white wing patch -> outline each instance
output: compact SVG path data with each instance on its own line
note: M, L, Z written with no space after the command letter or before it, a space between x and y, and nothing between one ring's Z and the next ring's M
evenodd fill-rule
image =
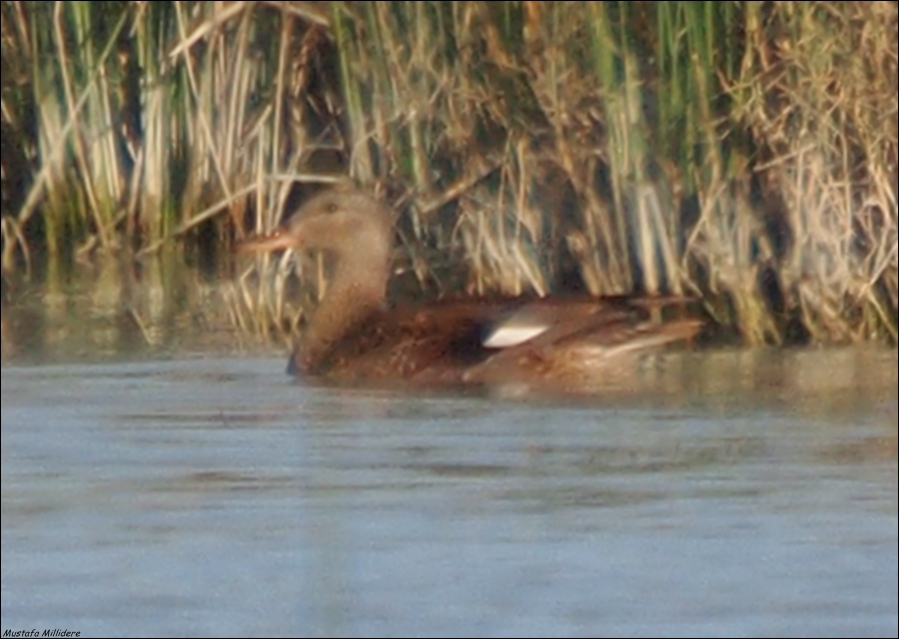
M484 347L492 349L500 349L513 347L524 343L546 332L549 328L549 324L523 324L517 325L513 320L494 328L483 342Z

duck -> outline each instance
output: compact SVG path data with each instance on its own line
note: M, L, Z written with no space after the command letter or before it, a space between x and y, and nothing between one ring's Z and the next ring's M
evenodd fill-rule
M239 250L245 254L289 250L324 252L331 267L325 293L312 313L287 366L290 374L332 383L357 385L478 386L512 385L519 389L538 389L577 394L601 387L610 380L625 380L633 373L635 357L696 337L704 323L699 319L685 316L660 322L658 309L684 300L633 296L513 298L454 298L422 304L390 304L387 298L394 245L394 213L388 205L373 194L355 186L341 185L321 190L271 233L252 236L240 243Z

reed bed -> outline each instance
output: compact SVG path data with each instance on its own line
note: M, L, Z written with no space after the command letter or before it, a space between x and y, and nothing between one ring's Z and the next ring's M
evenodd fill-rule
M397 279L406 295L514 294L585 290L596 295L639 293L693 295L722 329L752 344L897 341L899 297L897 132L899 81L896 3L486 2L145 2L97 3L2 2L2 264L5 283L30 276L47 281L66 277L73 265L113 254L156 270L180 262L226 279L222 300L234 324L250 331L286 337L302 324L303 311L322 292L328 265L320 256L233 257L234 244L248 234L270 230L314 189L348 176L379 193L398 209Z

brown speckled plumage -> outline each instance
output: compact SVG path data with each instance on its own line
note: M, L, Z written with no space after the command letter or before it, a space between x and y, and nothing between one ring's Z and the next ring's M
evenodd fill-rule
M310 317L306 332L292 357L290 370L339 382L372 382L396 380L429 385L455 385L517 383L570 393L593 387L595 382L626 363L631 355L694 337L701 327L699 319L679 319L662 323L650 321L651 307L664 305L664 301L624 298L593 299L485 300L474 299L443 301L420 307L391 308L385 303L393 236L393 217L387 205L361 190L341 186L316 195L273 234L248 240L242 247L247 251L269 251L290 248L320 250L332 254L334 268L325 297ZM488 348L484 344L488 332L524 316L545 329L521 343L502 348Z

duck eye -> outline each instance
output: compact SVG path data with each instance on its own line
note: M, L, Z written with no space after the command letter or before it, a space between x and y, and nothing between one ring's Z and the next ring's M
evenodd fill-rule
M331 202L325 205L325 212L328 214L333 214L337 212L339 208L338 204L334 202Z

